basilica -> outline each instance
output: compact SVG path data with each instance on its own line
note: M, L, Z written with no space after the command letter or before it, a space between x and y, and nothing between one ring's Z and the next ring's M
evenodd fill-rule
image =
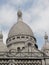
M3 42L3 35L0 31L0 65L49 65L49 43L48 36L45 32L44 40L45 38L45 42L42 48L41 49L41 50L38 49L37 40L35 36L34 35L34 34L31 29L27 24L23 22L22 13L20 10L18 10L17 15L17 24L16 22L10 30L9 29L8 37L6 41L6 46Z

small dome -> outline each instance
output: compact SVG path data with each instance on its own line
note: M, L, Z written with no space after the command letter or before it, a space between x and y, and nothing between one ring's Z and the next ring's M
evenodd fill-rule
M18 14L18 19L16 24L10 29L8 36L9 37L16 35L21 35L21 34L33 36L33 33L31 29L28 25L23 22L22 17L22 12L20 11L18 11L17 16Z
M49 45L48 36L45 32L45 34L44 38L45 42L42 48L42 50L46 50L49 49Z
M43 45L42 50L49 49L49 42L47 42L47 43Z

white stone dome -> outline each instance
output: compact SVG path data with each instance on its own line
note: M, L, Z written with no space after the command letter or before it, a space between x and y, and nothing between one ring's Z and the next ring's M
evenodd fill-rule
M18 11L17 16L18 14L18 19L16 24L14 24L14 25L10 30L8 36L9 37L16 35L21 35L21 34L33 36L33 33L31 29L28 25L24 23L22 19L22 15L20 11Z
M11 37L12 36L21 34L33 36L33 33L29 26L23 22L17 22L10 30L8 36Z
M26 46L27 45L26 41L31 39L32 40L33 40L34 45L36 42L36 38L35 38L33 33L31 29L28 25L23 22L22 17L22 12L19 10L17 14L18 18L17 19L17 23L13 25L13 26L10 30L8 35L8 39L6 41L7 46L9 50L12 50L13 49L17 51L17 50L19 46L21 50L25 45L26 42Z

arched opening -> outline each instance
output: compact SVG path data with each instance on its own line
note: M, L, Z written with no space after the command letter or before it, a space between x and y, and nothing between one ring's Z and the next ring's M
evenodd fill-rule
M22 49L25 49L25 47L22 47Z
M29 41L28 46L28 53L31 52L32 52L32 45Z
M20 51L20 47L17 47L17 51L19 52Z
M28 42L28 46L31 46L33 44L29 43Z

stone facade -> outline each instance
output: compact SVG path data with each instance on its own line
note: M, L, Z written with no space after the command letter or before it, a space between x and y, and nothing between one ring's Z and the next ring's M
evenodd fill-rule
M39 50L38 47L37 42L36 44L37 41L31 29L28 25L23 22L22 16L22 12L19 10L17 14L18 17L16 25L15 23L14 26L10 29L7 40L6 41L6 45L4 45L3 40L3 36L1 31L0 36L0 65L49 65L49 46L48 37L46 33L44 37L45 39L45 44L43 46L42 50Z

